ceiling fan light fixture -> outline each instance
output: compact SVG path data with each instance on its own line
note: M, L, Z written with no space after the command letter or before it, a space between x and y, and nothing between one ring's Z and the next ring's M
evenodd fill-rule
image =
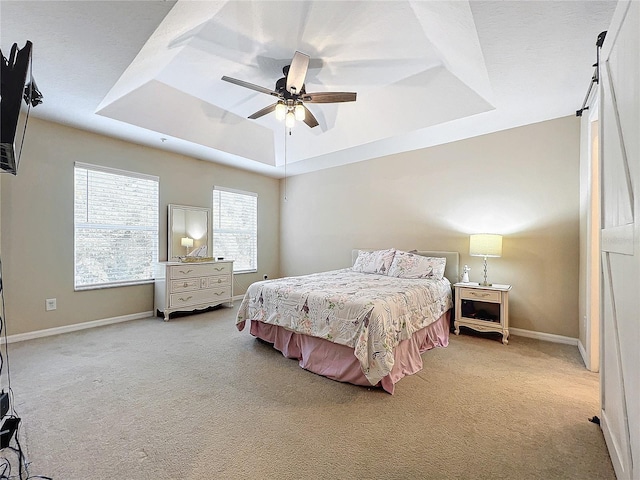
M284 120L287 112L287 108L285 104L282 102L278 102L276 106L275 111L276 119L280 121Z
M356 92L328 92L306 93L305 88L305 80L309 64L309 56L296 50L290 65L283 67L284 77L277 80L273 90L241 80L226 76L222 76L221 80L277 98L277 102L261 109L249 116L250 119L257 119L275 111L276 118L280 121L285 120L287 128L293 128L297 120L305 123L308 127L313 128L319 125L318 121L310 110L306 108L303 102L314 103L327 103L352 102L356 100Z
M285 122L287 128L293 128L295 124L295 116L293 112L289 111L286 115Z

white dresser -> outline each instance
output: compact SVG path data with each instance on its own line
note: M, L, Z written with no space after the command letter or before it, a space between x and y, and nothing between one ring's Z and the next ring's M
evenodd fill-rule
M192 311L215 306L225 303L232 307L233 289L233 261L218 261L216 262L196 262L192 263L172 262L163 262L156 264L155 281L154 308L157 315L159 311L164 314L164 320L168 322L170 313L178 311Z

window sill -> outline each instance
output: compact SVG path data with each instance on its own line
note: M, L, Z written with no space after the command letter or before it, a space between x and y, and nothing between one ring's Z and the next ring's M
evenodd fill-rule
M127 282L115 283L94 285L82 286L78 286L74 287L74 291L78 292L82 291L95 290L99 290L113 288L125 287L151 284L155 283L153 279L146 280Z

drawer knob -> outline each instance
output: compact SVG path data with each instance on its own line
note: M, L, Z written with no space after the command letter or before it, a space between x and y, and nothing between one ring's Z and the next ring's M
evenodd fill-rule
M184 282L183 287L186 287L184 288L188 287L188 283L186 282Z
M222 281L223 280L219 279L218 278L217 283L222 283Z

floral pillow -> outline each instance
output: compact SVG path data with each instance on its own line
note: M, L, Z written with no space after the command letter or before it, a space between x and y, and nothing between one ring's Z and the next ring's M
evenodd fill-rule
M387 275L402 278L425 278L438 280L443 278L446 264L446 259L437 257L427 257L403 251L396 251L393 260L389 269Z
M372 252L360 250L352 268L353 271L364 273L370 273L382 275L386 275L392 263L395 253L395 249L391 248L391 249L371 251Z

